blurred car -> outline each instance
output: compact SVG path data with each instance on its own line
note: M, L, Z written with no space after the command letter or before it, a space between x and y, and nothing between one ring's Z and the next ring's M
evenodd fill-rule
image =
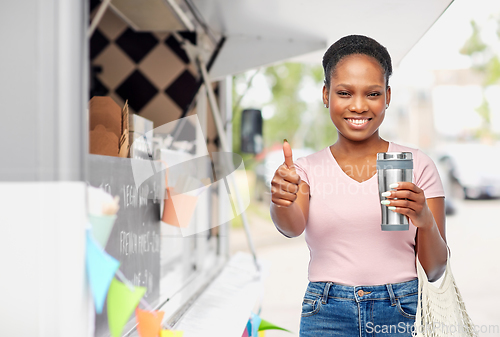
M267 153L262 162L256 166L255 170L256 176L256 182L254 192L256 200L270 202L270 197L271 181L277 168L284 163L284 157L283 150L281 149ZM293 159L294 161L299 158L307 156L315 152L313 149L307 148L300 148L298 149L292 149Z
M465 199L500 198L500 145L489 145L473 143L465 143L463 144L453 144L446 147L445 153L441 155L440 161L445 162L451 176L461 187Z
M457 211L455 199L455 194L453 190L454 185L456 180L454 178L451 174L450 165L447 156L436 156L429 154L432 159L436 165L438 172L442 182L445 195L445 215L454 215Z

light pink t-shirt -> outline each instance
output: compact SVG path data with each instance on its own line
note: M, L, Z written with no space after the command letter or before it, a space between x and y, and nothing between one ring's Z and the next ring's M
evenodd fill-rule
M301 179L310 186L309 216L305 231L305 238L310 251L309 282L332 282L355 286L360 285L375 285L404 282L417 277L415 262L415 243L416 227L410 222L409 231L381 231L381 206L378 193L378 183L376 174L369 179L360 183L351 178L341 169L328 147L309 156L297 159L294 164ZM413 173L413 182L424 191L426 198L444 197L444 190L436 166L428 156L419 150L389 142L388 152L412 152L414 168ZM358 170L369 169L366 165Z

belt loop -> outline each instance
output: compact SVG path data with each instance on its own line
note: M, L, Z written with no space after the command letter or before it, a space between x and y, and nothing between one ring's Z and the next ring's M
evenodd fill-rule
M391 302L391 306L392 306L396 305L396 301L392 286L391 284L386 284L387 289L390 297Z
M329 292L331 284L331 282L327 282L325 285L324 292L322 298L322 304L326 304L328 299Z

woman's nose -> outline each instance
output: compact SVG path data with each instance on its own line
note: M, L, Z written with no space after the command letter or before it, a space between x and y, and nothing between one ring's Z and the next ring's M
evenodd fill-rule
M368 109L366 102L361 98L356 98L358 99L353 99L349 107L349 109L351 112L355 112L360 113L367 111Z

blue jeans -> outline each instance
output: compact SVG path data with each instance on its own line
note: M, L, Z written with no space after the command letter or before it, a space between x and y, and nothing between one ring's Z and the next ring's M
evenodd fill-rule
M342 285L331 282L309 282L303 301L299 337L337 336L361 337L382 336L393 336L402 337L411 336L418 302L418 278L407 282L372 286L350 286Z

